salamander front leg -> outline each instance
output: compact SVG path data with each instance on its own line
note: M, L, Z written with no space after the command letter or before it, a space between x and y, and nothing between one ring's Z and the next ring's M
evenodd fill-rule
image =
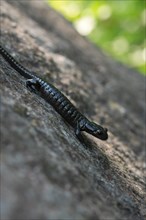
M26 80L26 86L29 90L30 91L35 93L38 94L40 86L40 85L37 79L30 79Z
M75 128L75 133L77 137L80 141L83 141L83 136L82 138L81 131L83 130L84 126L84 121L79 121L81 122L77 122L77 124Z
M77 137L80 136L80 132L81 132L79 123L77 123L77 125L75 129L75 133Z
M75 128L75 133L78 139L81 143L84 143L84 138L81 133L82 130L83 132L84 128L84 121L79 121L81 122L77 122L77 124Z

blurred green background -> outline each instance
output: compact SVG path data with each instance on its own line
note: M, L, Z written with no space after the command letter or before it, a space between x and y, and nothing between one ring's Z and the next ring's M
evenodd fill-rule
M72 22L76 30L82 35L87 36L90 40L92 42L98 46L100 46L103 50L114 58L132 67L137 69L140 73L145 74L146 44L145 36L146 20L146 2L142 0L111 0L113 1L105 0L48 0L49 5L63 14L68 20Z

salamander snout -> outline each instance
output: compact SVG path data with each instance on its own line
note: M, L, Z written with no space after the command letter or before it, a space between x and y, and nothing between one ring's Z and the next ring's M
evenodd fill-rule
M108 130L107 128L103 128L103 127L98 125L98 127L96 131L94 132L93 133L94 136L102 140L107 140L108 138L108 132L107 134Z
M107 127L106 129L105 127L104 130L107 134L108 130Z

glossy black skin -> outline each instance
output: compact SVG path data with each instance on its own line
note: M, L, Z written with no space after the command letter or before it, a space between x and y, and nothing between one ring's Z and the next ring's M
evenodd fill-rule
M26 69L17 62L0 44L0 53L9 64L18 72L24 77L27 78L26 83L27 88L32 91L39 95L54 107L54 108L71 126L75 129L75 133L79 138L81 131L84 131L102 140L107 140L108 136L107 131L107 129L95 123L88 120L85 116L80 113L74 105L70 102L68 98L61 93L58 89L51 84L44 81L38 77L37 77L31 72Z

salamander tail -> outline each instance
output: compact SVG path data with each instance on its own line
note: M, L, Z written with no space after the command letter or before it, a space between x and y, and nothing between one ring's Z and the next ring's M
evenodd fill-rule
M4 49L0 44L0 53L3 57L10 65L11 66L19 73L24 77L28 79L34 78L34 75L30 71L26 69L21 65L8 53L6 49Z

